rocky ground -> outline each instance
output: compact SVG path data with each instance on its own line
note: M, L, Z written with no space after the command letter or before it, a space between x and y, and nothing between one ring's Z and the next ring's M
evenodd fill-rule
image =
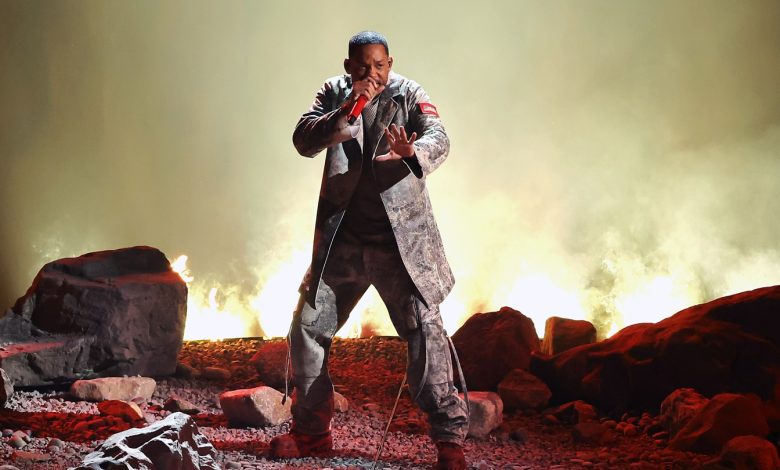
M261 384L250 361L262 340L246 339L216 342L202 341L185 342L179 361L201 370L209 366L230 370L230 378L159 378L153 400L142 404L147 421L159 420L169 413L162 409L165 400L175 396L195 404L201 412L194 417L201 431L218 450L218 459L223 469L344 468L370 468L404 374L405 346L398 338L371 338L367 339L336 339L331 352L330 368L337 390L349 399L351 409L334 417L333 430L337 457L326 459L300 459L278 462L267 459L268 441L274 436L287 431L288 424L263 428L234 428L229 426L220 411L217 396L225 390L254 387ZM615 439L607 444L591 444L575 439L572 425L559 423L544 411L506 413L503 425L484 439L466 441L466 454L472 469L575 469L582 468L635 469L692 469L710 460L710 456L668 450L662 433L650 432L640 423L639 416L601 417L601 421L614 430ZM129 426L121 421L96 421L97 404L71 400L65 389L17 390L0 413L0 424L4 436L0 445L0 470L3 463L24 470L63 469L79 465L82 458L111 434ZM378 467L388 469L430 468L435 459L435 448L426 436L427 428L424 417L411 403L408 393L403 393ZM26 438L12 432L26 431Z

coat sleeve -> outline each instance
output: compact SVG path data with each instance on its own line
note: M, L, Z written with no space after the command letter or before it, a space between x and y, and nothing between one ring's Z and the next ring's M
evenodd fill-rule
M411 126L411 130L417 132L418 138L413 144L415 155L404 159L413 174L419 178L425 177L439 167L448 156L450 144L448 136L438 115L421 112L420 103L430 103L430 99L426 92L415 82L409 89L409 119Z
M293 143L299 154L306 157L313 157L329 146L333 146L355 137L359 126L355 125L350 126L347 122L347 113L342 111L339 106L334 106L336 96L332 83L326 82L318 92L310 109L302 115L297 124L293 133Z

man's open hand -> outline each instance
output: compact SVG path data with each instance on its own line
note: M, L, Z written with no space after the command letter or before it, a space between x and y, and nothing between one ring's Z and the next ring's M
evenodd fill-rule
M384 133L389 145L390 149L388 153L375 157L376 161L398 160L406 157L410 157L415 154L413 144L417 137L416 131L411 134L408 138L404 127L399 128L393 123L390 127L385 129Z

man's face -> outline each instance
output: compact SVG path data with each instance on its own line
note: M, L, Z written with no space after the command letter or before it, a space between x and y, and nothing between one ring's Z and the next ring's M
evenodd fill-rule
M380 44L369 44L360 47L348 58L344 62L345 71L350 75L353 81L363 80L369 78L375 80L378 85L387 85L389 74L393 61L392 57L388 56L384 46Z

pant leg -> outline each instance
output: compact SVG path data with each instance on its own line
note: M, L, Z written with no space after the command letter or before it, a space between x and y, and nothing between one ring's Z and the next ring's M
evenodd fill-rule
M336 332L346 321L351 311L365 292L369 285L362 262L363 253L361 246L338 236L331 249L314 306L304 302L303 308L293 316L290 334L290 350L293 369L293 382L294 390L291 407L293 418L292 430L304 434L322 434L330 430L330 422L333 415L333 385L328 372L327 362L332 339Z
M460 398L454 385L449 343L444 330L438 305L427 306L422 300L402 261L396 245L367 247L364 261L369 280L374 284L387 307L397 332L407 343L407 378L412 396L419 407L427 414L431 428L431 438L436 442L453 442L462 445L468 430L468 411L464 400Z

